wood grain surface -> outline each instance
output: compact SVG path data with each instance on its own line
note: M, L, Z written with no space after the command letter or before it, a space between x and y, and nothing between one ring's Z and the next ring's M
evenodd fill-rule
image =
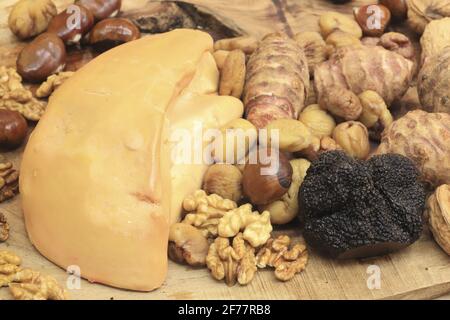
M69 290L71 298L76 299L429 299L438 297L450 292L450 257L441 250L430 236L429 232L425 232L420 240L402 251L379 258L359 260L337 261L322 258L312 253L306 270L291 281L285 283L277 281L270 270L259 271L251 285L230 287L211 278L207 269L195 269L170 262L167 280L161 288L153 292L145 293L133 292L90 283L82 280L80 289ZM374 3L377 1L354 1L352 5L334 5L327 1L309 0L189 0L188 2L198 5L204 10L212 13L229 25L234 25L245 33L260 37L269 32L280 30L290 33L306 30L318 30L317 20L321 13L332 10L351 15L352 6ZM53 276L64 286L68 280L68 274L41 256L33 247L29 241L24 226L19 196L13 200L0 204L0 209L6 216L11 226L10 239L5 243L0 244L0 249L9 249L23 257L24 265ZM9 31L7 25L8 12L17 0L0 0L0 65L14 65L17 53L23 44L19 43ZM369 278L368 267L376 265L381 270L381 288L369 290L367 283ZM145 0L123 0L124 11L133 10L145 7L149 1ZM3 154L18 166L22 150ZM7 289L3 287L0 291L0 299L7 299L11 298ZM74 1L55 0L60 10ZM295 236L299 235L296 226L286 227L289 233Z

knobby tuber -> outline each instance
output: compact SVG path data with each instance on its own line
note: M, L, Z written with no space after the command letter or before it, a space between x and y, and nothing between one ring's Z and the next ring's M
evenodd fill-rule
M284 118L289 118L296 119L303 108L309 87L309 74L307 60L303 51L295 41L283 35L275 33L267 35L260 43L258 47L248 61L246 80L243 98L245 108L246 118L258 128L262 128L274 120Z
M373 157L366 161L355 160L339 150L323 153L310 167L300 189L299 199L300 211L305 223L303 235L308 244L325 255L338 258L366 257L380 255L406 247L418 239L422 231L422 213L425 203L425 189L418 179L419 174L412 161L401 155L390 154Z
M428 113L422 110L414 110L395 121L387 128L383 132L380 146L379 146L375 154L395 153L403 155L409 158L414 162L421 173L422 179L430 185L435 187L441 184L446 184L450 183L450 115L445 113Z
M394 100L402 97L408 88L413 76L413 62L396 53L379 46L371 47L361 45L342 48L327 61L318 66L315 70L314 83L320 106L328 110L335 115L346 120L357 120L361 113L362 107L357 95L369 90L377 92L389 107Z
M449 41L449 46L442 52L427 59L426 60L419 74L417 87L422 107L427 111L432 112L441 112L450 113L450 38Z

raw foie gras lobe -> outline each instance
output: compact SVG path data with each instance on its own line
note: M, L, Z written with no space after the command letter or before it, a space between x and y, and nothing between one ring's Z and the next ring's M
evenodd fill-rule
M166 143L168 133L179 126L192 127L191 121L205 122L210 127L220 126L242 115L242 105L239 100L210 94L217 87L218 75L215 64L207 63L214 41L205 32L190 30L177 30L169 33L147 37L115 48L94 59L58 89L51 98L46 112L32 134L23 156L20 181L23 207L27 230L31 241L42 254L63 268L73 265L80 266L82 278L126 289L149 291L161 286L167 273L167 242L170 220L175 219L175 206L172 200L201 186L191 181L201 181L203 166L184 174L186 182L181 190L171 189L182 184L183 178L171 182L172 170L169 160L170 144ZM192 108L189 118L175 117L173 110ZM208 101L200 105L206 110L199 110L199 101ZM174 170L184 171L176 166Z

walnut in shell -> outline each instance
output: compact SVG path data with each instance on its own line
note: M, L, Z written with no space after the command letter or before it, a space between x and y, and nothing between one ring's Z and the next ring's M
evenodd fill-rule
M419 34L423 33L427 24L434 20L438 20L446 17L450 17L450 2L447 0L407 0L408 8L408 22L409 26Z
M421 45L422 49L422 63L424 63L427 58L431 58L438 55L444 51L446 47L450 46L450 17L442 19L431 21L426 27L424 32L420 40ZM450 3L449 5L449 11L450 9Z
M445 184L438 187L434 193L428 198L426 208L426 215L428 219L429 226L436 241L445 252L450 256L450 185Z

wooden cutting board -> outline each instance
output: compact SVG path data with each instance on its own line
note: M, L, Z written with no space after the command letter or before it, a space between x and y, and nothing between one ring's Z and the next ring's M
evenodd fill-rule
M167 280L160 289L149 293L141 293L116 289L97 284L93 284L83 280L80 289L69 290L71 298L76 299L357 299L434 298L450 292L450 258L436 244L426 231L421 239L411 246L399 252L375 259L335 261L322 258L312 253L306 270L288 283L278 282L270 270L259 271L256 277L250 285L230 287L211 278L207 269L195 269L170 262ZM277 30L294 33L305 30L318 30L317 20L321 13L329 9L351 15L352 5L376 3L368 0L355 1L350 5L334 5L327 1L306 0L194 0L187 1L198 5L217 16L228 24L237 27L243 32L260 37L269 32ZM67 273L44 258L34 249L27 237L20 202L20 195L11 201L0 204L0 211L6 215L11 227L10 239L6 243L0 244L0 250L7 249L14 251L23 258L23 265L53 276L62 284L66 285L68 278ZM1 0L0 5L0 65L13 65L17 53L21 46L7 29L7 18L9 10L16 0ZM145 7L147 0L123 0L125 12ZM367 283L371 278L371 270L380 270L380 287L376 289L369 289ZM4 154L19 166L21 150ZM8 289L3 287L0 291L0 299L10 299ZM55 0L60 10L73 1ZM288 233L298 236L295 227L288 228Z

